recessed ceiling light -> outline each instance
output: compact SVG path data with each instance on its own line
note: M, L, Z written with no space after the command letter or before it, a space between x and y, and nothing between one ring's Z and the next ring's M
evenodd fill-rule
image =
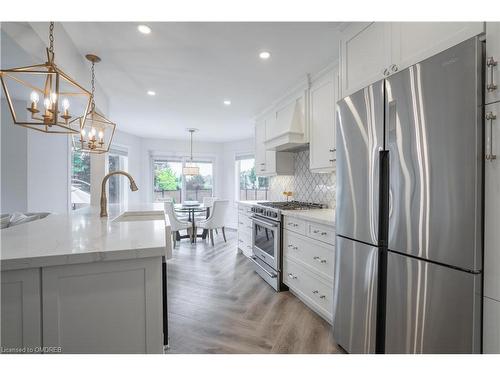
M224 100L223 103L225 106L230 106L231 105L231 101L229 100Z
M269 59L271 55L270 52L266 51L263 51L259 53L259 57L264 60L265 60Z
M151 90L148 90L147 93L149 96L155 96L156 94L156 92Z
M138 31L144 34L150 34L151 32L151 28L149 26L145 25L138 25L138 28L137 26Z

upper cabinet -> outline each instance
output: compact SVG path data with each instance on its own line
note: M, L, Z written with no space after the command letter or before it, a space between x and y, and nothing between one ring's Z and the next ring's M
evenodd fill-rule
M255 162L256 174L259 176L292 175L294 174L293 153L270 151L266 149L265 142L269 127L272 127L275 121L275 112L270 112L258 120L255 125Z
M485 102L486 104L500 101L500 68L498 63L500 59L500 22L488 22L486 25L486 45L485 88L486 91L485 96Z
M309 127L310 149L310 170L313 172L332 172L334 168L334 164L336 157L336 133L335 129L336 123L336 117L335 115L336 105L339 95L339 77L338 64L329 68L313 78L309 92Z
M484 23L480 22L416 22L394 23L376 22L372 23L354 23L350 25L342 32L340 53L341 57L341 64L342 98L378 80L434 55L467 39L480 34L484 32Z
M449 48L459 43L484 32L484 23L480 22L396 22L391 24L391 47L392 63L397 65L398 70L404 69L414 64Z
M284 151L303 146L309 142L308 135L308 128L306 119L307 99L307 95L308 91L306 85L302 86L296 89L279 101L271 112L273 117L273 121L269 123L266 132L266 139L265 144L267 150Z
M384 77L391 60L391 51L390 40L391 28L390 23L378 22L374 23L353 23L342 32L340 53L341 57L342 87L342 96L352 93Z

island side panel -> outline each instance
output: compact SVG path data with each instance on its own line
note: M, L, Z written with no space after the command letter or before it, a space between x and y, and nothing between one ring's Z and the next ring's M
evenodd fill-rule
M0 344L4 353L31 353L38 352L42 345L41 330L41 301L40 268L29 269L10 271L1 271L1 335Z
M58 266L42 268L43 345L47 346L62 347L62 353L163 353L163 343L161 269L162 257L136 259Z

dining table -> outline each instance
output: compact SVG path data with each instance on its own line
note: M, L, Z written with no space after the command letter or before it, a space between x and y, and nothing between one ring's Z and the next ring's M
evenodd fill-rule
M199 238L205 239L208 234L208 230L204 229L202 234L196 234L196 213L205 213L206 220L210 215L210 206L206 206L205 204L197 202L193 202L188 204L182 203L178 204L174 204L174 211L178 213L188 213L188 220L192 225L192 231L193 235L191 238L191 242L194 243L195 241L195 236ZM181 235L177 231L177 240L191 237L188 235ZM181 217L178 218L181 219Z

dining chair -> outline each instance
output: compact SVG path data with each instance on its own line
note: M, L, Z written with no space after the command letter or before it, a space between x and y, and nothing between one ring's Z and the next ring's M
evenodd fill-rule
M192 238L192 224L187 221L181 221L177 216L174 210L174 205L172 201L164 203L164 209L169 218L170 222L172 236L173 242L173 246L175 249L176 243L177 235L180 230L187 230L189 236Z
M197 222L196 227L199 228L208 230L208 234L210 238L212 246L214 246L214 233L213 233L215 229L221 228L223 236L225 242L227 242L225 232L225 215L229 200L214 200L211 210L210 215L207 219Z

